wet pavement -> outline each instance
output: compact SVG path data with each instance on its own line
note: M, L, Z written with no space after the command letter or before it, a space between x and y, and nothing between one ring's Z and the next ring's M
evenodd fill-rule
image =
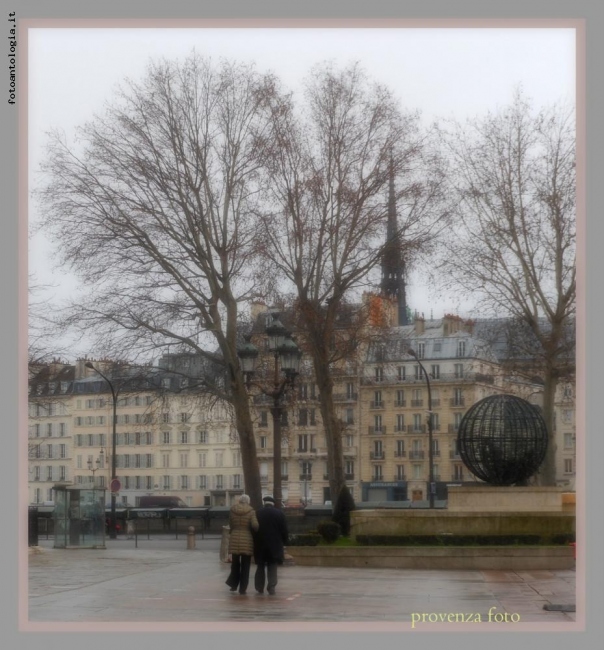
M40 540L40 546L29 553L29 622L48 622L292 622L411 622L414 615L479 614L485 622L491 609L492 615L518 614L522 623L573 622L575 613L543 610L545 604L575 604L575 571L441 571L285 566L280 568L276 596L258 595L253 588L253 564L248 592L245 596L230 592L225 584L230 565L219 562L219 538L198 540L195 550L187 550L185 539L158 538L139 539L137 549L132 539L107 540L107 549L52 549L52 540Z

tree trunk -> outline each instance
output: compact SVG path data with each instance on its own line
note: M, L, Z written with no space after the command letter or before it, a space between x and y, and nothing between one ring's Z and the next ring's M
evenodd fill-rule
M551 368L547 368L544 377L543 408L543 416L546 424L548 435L548 445L546 455L538 474L538 481L540 485L547 486L556 486L556 434L554 426L554 416L555 396L557 387L558 379L556 371Z

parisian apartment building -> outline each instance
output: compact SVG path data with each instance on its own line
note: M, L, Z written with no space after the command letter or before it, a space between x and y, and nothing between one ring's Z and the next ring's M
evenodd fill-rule
M385 336L360 346L356 357L342 362L334 370L334 402L342 424L345 479L356 501L427 500L428 462L428 390L419 361L429 374L433 437L432 452L437 498L446 498L446 487L477 482L461 461L457 447L457 430L466 411L483 397L504 393L517 394L539 407L540 386L522 377L507 375L495 352L477 335L473 322L450 315L438 320L415 318L411 324L389 327ZM121 484L117 506L136 506L142 495L175 495L191 506L229 506L244 489L241 457L230 404L201 395L188 383L187 372L194 375L195 355L181 354L164 356L153 369L154 383L126 387L116 400L116 473ZM56 362L30 367L28 444L29 500L32 504L52 503L55 483L108 488L111 477L113 399L104 380L87 363L111 373L110 361L81 359L74 364ZM308 361L287 398L282 420L281 472L283 500L289 504L322 504L329 499L327 448L322 426L318 391ZM571 380L559 383L555 404L557 484L574 490L576 460L575 387ZM273 491L273 430L270 398L258 393L251 398L262 488L265 495ZM408 354L411 347L417 358Z

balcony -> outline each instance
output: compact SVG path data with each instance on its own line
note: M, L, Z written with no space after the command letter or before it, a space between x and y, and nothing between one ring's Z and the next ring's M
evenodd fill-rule
M269 478L268 475L261 475L260 478L261 483L267 483ZM218 489L218 486L217 487Z
M384 460L385 456L385 452L370 452L370 459L373 460Z
M260 458L272 457L273 455L273 449L272 447L268 447L266 448L261 448L257 450L257 456Z
M376 427L368 426L368 431L369 435L382 435L386 433L386 426Z
M489 384L493 384L495 383L495 379L493 375L484 374L480 373L476 373L475 378L477 382L485 383Z
M409 459L414 460L423 460L424 458L424 451L422 450L413 450L409 451Z
M424 433L426 432L426 426L424 425L408 425L407 430L407 432L411 434Z
M354 480L354 473L345 473L344 477L346 481L347 480Z
M461 460L461 457L459 453L455 451L451 450L449 452L449 458L453 460Z
M302 481L311 481L312 479L312 474L300 474L299 476L299 480Z
M402 426L396 425L395 424L393 431L396 433L403 433L407 430L406 429L405 425L400 425Z
M281 477L282 482L287 482L289 479L288 475L286 474L282 474Z
M356 457L357 455L357 447L344 447L343 451L343 455L346 457Z
M449 424L448 427L448 433L457 433L459 428L459 425L455 424Z
M440 451L439 449L437 450L433 450L432 453L433 458L440 458Z
M464 407L465 405L465 398L461 397L463 398L450 398L450 406L455 408Z
M458 475L454 474L452 474L450 480L460 482L464 480L462 474Z
M433 423L432 426L432 431L435 432L439 431L441 430L441 426L440 423Z
M406 400L395 400L394 404L395 408L405 408L407 403Z
M358 399L358 393L333 393L333 400L337 402L356 402Z
M371 401L370 404L370 409L383 409L384 407L385 406L383 401Z
M415 408L424 406L423 405L423 399L419 399L421 400L411 400L411 407L415 407Z
M396 459L397 458L400 458L408 456L406 451L395 451L394 455Z
M432 408L436 408L440 407L441 403L441 401L438 397L437 399L432 399L431 402Z
M398 474L398 473L394 475L393 480L396 481L406 481L407 479L405 474Z

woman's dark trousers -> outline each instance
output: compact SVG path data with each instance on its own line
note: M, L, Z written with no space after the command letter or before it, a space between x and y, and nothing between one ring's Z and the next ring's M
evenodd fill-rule
M247 589L249 581L249 576L251 561L251 556L249 555L232 554L231 572L226 582L228 586L236 589L239 585L239 593L245 593Z

